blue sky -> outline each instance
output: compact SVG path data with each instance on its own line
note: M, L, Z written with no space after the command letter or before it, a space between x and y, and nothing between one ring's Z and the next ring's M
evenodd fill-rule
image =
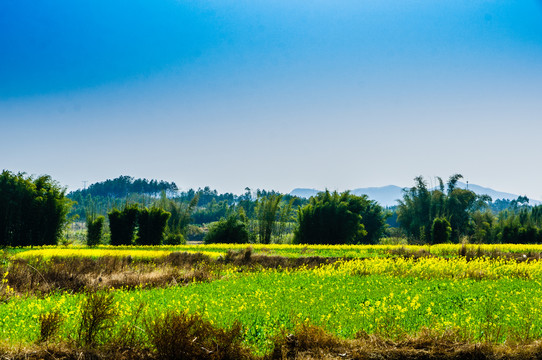
M542 1L439 0L291 1L42 1L8 0L0 2L0 168L32 174L49 174L71 190L82 186L82 180L93 182L124 175L174 181L183 189L208 185L221 191L242 192L246 186L287 192L296 187L343 189L392 184L409 187L417 175L446 177L461 172L469 182L542 200L542 169L540 165L542 121Z

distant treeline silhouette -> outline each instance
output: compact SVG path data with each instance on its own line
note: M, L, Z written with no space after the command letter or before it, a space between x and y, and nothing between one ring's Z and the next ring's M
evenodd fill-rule
M139 194L156 195L160 194L162 191L169 192L179 191L177 185L173 182L142 179L135 179L129 176L119 176L118 178L106 180L102 182L98 182L91 185L86 189L79 190L72 192L67 196L72 197L77 197L77 195L85 196L89 195L93 196L114 197L118 198L127 196L135 193Z

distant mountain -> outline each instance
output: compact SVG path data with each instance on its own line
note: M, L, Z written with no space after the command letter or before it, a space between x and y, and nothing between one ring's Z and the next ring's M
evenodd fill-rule
M394 185L387 185L389 186L379 187L360 188L352 190L351 189L351 193L358 196L363 194L367 195L370 199L375 200L380 204L385 207L397 205L397 200L402 198L402 188ZM313 196L322 191L322 190L311 189L307 188L296 188L290 192L290 195L305 198L309 198Z
M320 192L322 191L320 190L305 188L296 188L289 193L290 195L295 196L302 198L310 198L310 197L315 195Z
M397 205L397 200L402 199L403 195L403 188L393 185L387 185L389 186L378 187L358 188L350 191L351 193L359 196L364 194L368 196L370 199L375 200L381 205L387 207ZM498 199L505 199L512 200L517 199L519 195L515 194L497 191L490 188L484 187L474 184L468 184L468 189L479 195L489 195L492 199L494 201ZM290 195L306 198L316 195L320 190L304 188L296 188L290 192ZM534 199L529 199L529 205L540 205L542 202ZM467 188L467 184L459 181L457 185L460 188Z
M397 206L397 200L402 199L403 195L403 188L393 185L387 185L389 186L378 187L360 188L352 190L351 193L355 195L361 195L365 194L371 199L375 200L381 205L386 207L393 206Z
M484 187L474 184L468 184L468 188L468 189L479 195L486 194L484 195L489 195L492 199L494 201L498 199L502 199L513 200L517 199L519 195L515 194L497 191L490 188ZM537 205L541 203L540 201L529 199L529 205ZM465 189L467 188L467 184L462 182L458 182L458 187Z

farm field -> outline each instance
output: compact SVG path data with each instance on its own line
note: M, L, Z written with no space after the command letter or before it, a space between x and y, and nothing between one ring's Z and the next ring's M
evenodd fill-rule
M130 334L130 346L145 349L151 356L164 357L152 335L152 325L175 314L182 316L197 314L209 325L221 329L231 329L239 325L239 345L253 358L323 357L321 351L329 358L364 358L355 347L358 341L379 341L383 344L404 344L405 340L429 336L431 345L444 340L454 343L457 349L474 344L487 346L488 355L504 347L510 358L520 356L515 346L531 350L542 337L542 268L538 259L542 246L497 245L471 246L452 245L424 246L325 246L253 245L249 251L245 246L215 245L205 246L94 248L76 247L72 248L48 247L13 251L4 270L0 311L0 340L5 350L59 345L102 348L119 341L123 334ZM85 343L80 335L84 311L93 293L111 299L106 311L111 315L92 340ZM44 314L59 314L58 331L52 331L43 339ZM322 343L322 337L329 340L325 350L312 351L307 344L311 336L316 337L311 344ZM319 261L300 262L295 259L319 257ZM271 263L269 257L291 259ZM299 339L292 345L287 342L293 336ZM74 272L84 273L79 279Z
M457 244L417 245L298 245L276 244L211 244L207 245L186 245L136 246L117 246L101 245L90 248L84 245L63 247L59 246L25 247L8 249L8 254L19 254L23 257L29 257L42 256L46 257L57 256L85 256L96 257L108 255L115 256L137 256L151 258L165 256L172 252L181 252L202 253L215 257L224 255L230 250L241 250L250 246L254 254L275 255L289 257L304 257L311 256L353 258L386 257L408 253L424 252L442 257L451 258L461 255L460 251L463 249L476 256L485 255L509 255L518 254L528 256L539 256L542 252L542 245L528 244L473 244L466 246Z

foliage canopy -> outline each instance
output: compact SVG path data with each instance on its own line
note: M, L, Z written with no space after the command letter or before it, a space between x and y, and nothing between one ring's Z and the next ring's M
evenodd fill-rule
M72 203L65 195L65 190L61 187L47 175L40 176L36 178L26 177L24 173L13 174L5 169L0 176L0 246L16 246L53 245L57 243L67 222L67 215Z
M232 214L227 219L223 219L211 225L207 234L205 235L204 240L205 244L220 243L232 243L241 244L248 243L249 239L249 233L244 222L240 220L237 214Z
M487 207L487 202L491 201L490 197L486 195L479 196L472 191L456 187L458 181L463 176L459 174L455 174L450 177L445 189L442 179L438 177L439 185L438 189L428 189L427 184L421 175L415 178L415 186L405 191L402 199L397 207L398 221L400 225L411 238L417 239L423 243L432 241L432 226L436 218L446 219L451 227L451 240L458 242L461 235L468 235L470 229L471 215L476 211Z
M380 211L381 217L375 220L381 224L381 227L375 226L375 232L368 238L368 233L363 222L363 216L368 210L378 214L375 208L377 204L368 200L366 196L358 196L350 194L348 191L340 194L336 192L331 193L327 190L311 198L309 204L301 208L298 212L298 227L295 231L294 236L294 242L301 244L360 244L368 241L372 241L376 234L385 227L385 221L384 214Z

